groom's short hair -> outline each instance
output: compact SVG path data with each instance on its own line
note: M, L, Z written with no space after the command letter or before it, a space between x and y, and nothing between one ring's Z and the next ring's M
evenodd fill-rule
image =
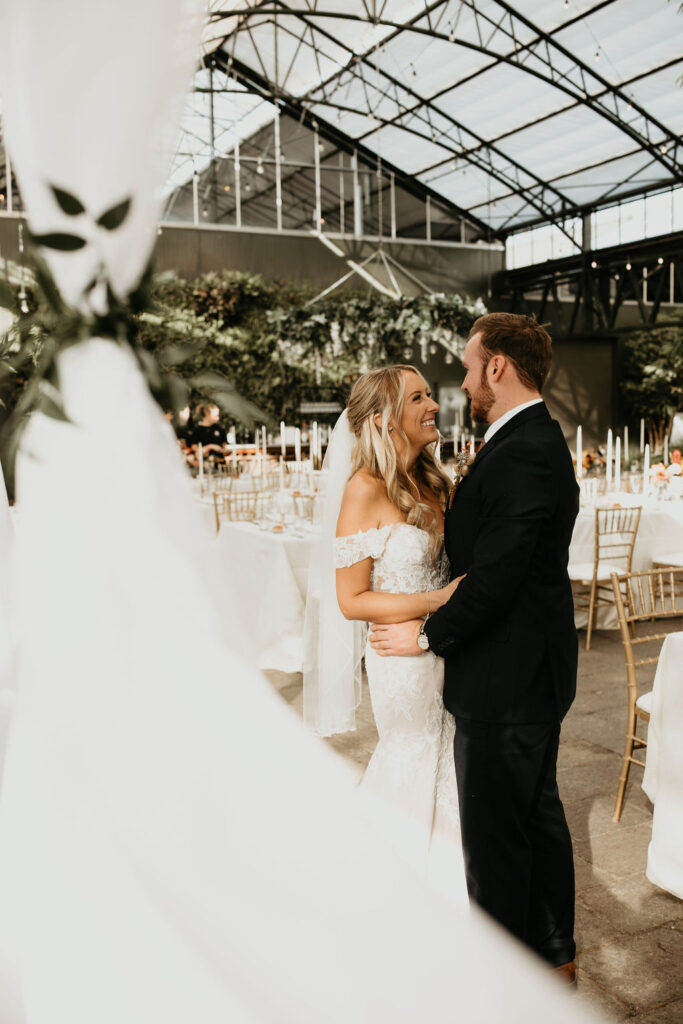
M552 359L552 343L549 335L543 325L539 324L533 316L501 312L487 314L477 319L471 328L470 337L480 333L480 345L484 366L494 354L502 354L512 362L522 383L530 389L541 391L549 370Z

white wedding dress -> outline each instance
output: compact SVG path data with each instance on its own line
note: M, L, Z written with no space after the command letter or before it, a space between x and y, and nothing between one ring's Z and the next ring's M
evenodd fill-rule
M361 784L393 809L404 855L448 897L462 903L467 900L453 759L454 719L443 706L444 661L430 651L413 657L381 657L367 644L365 652L365 665L379 740ZM346 568L367 557L372 557L371 590L389 593L417 593L441 588L449 581L448 562L442 547L434 557L430 552L428 532L408 523L397 523L335 539L335 567Z

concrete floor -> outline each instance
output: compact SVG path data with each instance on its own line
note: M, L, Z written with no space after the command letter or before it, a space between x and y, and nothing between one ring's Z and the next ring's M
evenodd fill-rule
M642 768L632 767L621 823L613 824L612 816L624 739L626 702L624 660L618 631L597 631L590 652L583 650L586 635L582 632L577 698L564 724L559 762L559 785L574 843L577 890L577 938L580 996L615 1021L631 1020L647 1024L683 1024L683 902L650 884L644 875L651 829L652 807L641 788ZM355 732L331 739L330 745L362 772L377 742L366 686ZM301 677L269 672L269 677L286 701L301 710Z

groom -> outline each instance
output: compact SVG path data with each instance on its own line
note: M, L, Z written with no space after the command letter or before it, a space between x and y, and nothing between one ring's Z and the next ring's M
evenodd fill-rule
M471 401L473 419L489 424L483 446L455 491L445 518L445 541L452 577L467 575L448 602L425 621L371 627L371 644L380 655L415 655L428 648L445 659L444 703L456 718L455 760L468 887L470 898L560 972L569 983L575 981L573 848L556 782L556 764L561 722L573 700L576 688L577 644L571 588L567 573L568 550L578 507L578 491L571 458L558 423L551 418L540 394L551 363L551 337L532 317L494 312L475 321L465 351L463 389Z

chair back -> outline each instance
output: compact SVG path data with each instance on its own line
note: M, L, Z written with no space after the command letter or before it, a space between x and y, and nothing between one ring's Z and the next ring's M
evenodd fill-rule
M624 573L631 573L632 557L642 510L640 506L628 507L602 508L595 509L595 535L594 574L597 574L600 562L614 565Z
M294 507L295 515L302 518L312 520L315 506L316 494L302 494L298 492L292 492L292 500Z
M662 642L668 634L661 631L661 625L655 626L655 622L680 617L683 621L683 568L661 568L638 572L621 574L613 573L611 578L624 652L630 703L635 704L638 694L638 672L646 667L650 689ZM641 672L641 689L643 684Z
M213 496L217 533L220 528L222 518L231 521L256 521L264 516L269 507L272 500L272 495L265 491L214 491Z

